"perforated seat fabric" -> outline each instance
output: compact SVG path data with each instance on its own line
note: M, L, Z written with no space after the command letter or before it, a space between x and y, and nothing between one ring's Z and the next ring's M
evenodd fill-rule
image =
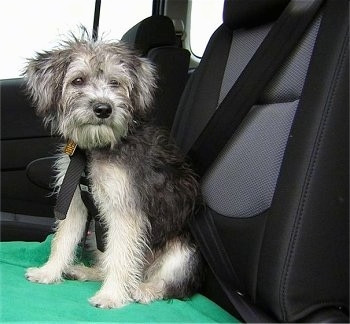
M329 0L306 32L303 38L265 90L240 127L202 180L202 192L209 211L212 215L232 261L249 297L279 321L296 321L325 308L348 308L348 257L349 253L348 212L348 85L347 66L348 62L347 35L348 20L347 1L335 1ZM199 66L189 83L181 100L173 129L173 135L184 151L188 151L218 105L237 78L288 1L243 1L227 0L224 7L223 24L212 36ZM207 282L206 293L220 304L231 309L224 297L215 291L217 286ZM322 19L323 12L327 12L326 19Z
M285 64L281 67L281 71L269 84L259 100L262 104L254 106L238 132L227 146L221 158L217 162L217 166L209 171L203 182L203 192L208 205L224 216L247 217L258 215L270 207L278 175L290 129L299 100L318 29L319 23L319 18L306 34L304 38L290 56ZM246 32L241 31L234 33L220 92L219 102L223 99L265 36L271 26L251 29L249 38ZM232 171L227 174L227 166ZM236 198L230 200L231 195Z

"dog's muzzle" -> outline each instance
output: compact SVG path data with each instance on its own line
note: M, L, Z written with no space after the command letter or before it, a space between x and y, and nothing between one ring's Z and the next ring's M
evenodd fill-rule
M112 108L110 104L104 103L98 103L93 106L94 115L95 113L96 117L103 119L107 118L111 115L112 111Z

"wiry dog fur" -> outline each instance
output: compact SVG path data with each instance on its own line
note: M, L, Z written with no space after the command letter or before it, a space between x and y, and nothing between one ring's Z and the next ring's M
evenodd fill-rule
M48 262L40 268L29 268L26 273L27 280L46 284L60 281L64 276L81 280L103 280L101 289L89 300L92 305L104 308L117 308L133 301L148 303L156 299L188 297L199 288L201 274L199 253L188 232L188 219L193 214L198 197L198 187L195 177L178 150L161 130L154 127L146 120L152 107L152 100L155 87L155 70L147 60L138 56L126 46L120 43L98 41L94 42L84 36L79 38L73 37L53 50L37 54L35 58L29 60L26 70L27 87L39 114L55 134L74 141L80 148L85 150L88 158L88 176L92 185L92 194L103 222L108 230L104 238L106 250L100 256L96 265L90 268L74 263L76 246L82 238L87 217L87 211L77 188L66 218L57 222L57 228ZM56 187L58 191L69 163L69 157L61 153L56 164L57 168Z

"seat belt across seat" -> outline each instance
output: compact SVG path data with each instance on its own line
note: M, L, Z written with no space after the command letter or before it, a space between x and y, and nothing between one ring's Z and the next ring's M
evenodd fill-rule
M213 162L237 129L251 108L257 101L260 95L268 83L272 78L300 39L314 17L321 5L323 0L291 0L271 29L235 83L217 108L213 115L195 141L188 153L198 174L202 176Z

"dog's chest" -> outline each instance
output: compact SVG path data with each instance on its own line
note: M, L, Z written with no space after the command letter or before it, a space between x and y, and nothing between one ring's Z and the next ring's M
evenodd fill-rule
M111 159L92 156L88 161L86 175L90 185L91 194L96 202L99 206L112 204L116 206L120 206L128 204L134 204L133 201L135 198L135 191L133 188L131 176L129 170L123 165L111 160Z

